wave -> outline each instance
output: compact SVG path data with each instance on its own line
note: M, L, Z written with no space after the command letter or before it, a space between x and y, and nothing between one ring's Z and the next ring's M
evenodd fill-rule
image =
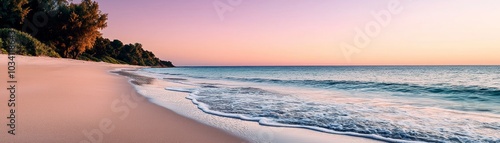
M168 87L164 89L166 90L180 92L191 93L195 90L193 89L179 88Z
M202 87L194 90L190 89L167 88L167 90L179 91L183 92L190 91L188 98L202 110L207 113L227 117L258 122L263 125L285 127L303 128L330 133L351 135L364 137L391 142L499 142L500 140L494 133L486 134L480 134L484 131L492 130L497 133L500 129L500 124L497 122L484 122L467 118L462 119L458 114L456 119L444 119L439 116L444 113L436 112L431 112L426 114L435 114L435 116L421 116L422 114L411 113L418 111L408 110L402 110L397 108L372 106L364 103L356 104L352 104L334 103L330 104L313 102L300 100L288 95L252 87L229 87L207 88ZM457 126L466 123L466 126Z
M500 97L500 85L495 82L496 76L476 76L474 72L469 73L456 70L448 70L418 74L421 70L404 69L378 71L373 69L367 72L349 74L333 69L328 69L321 72L314 68L304 72L295 72L303 69L272 70L264 69L256 69L243 72L247 69L226 69L222 70L208 69L183 72L179 74L172 71L165 70L160 72L173 72L175 73L160 73L172 77L181 77L188 80L163 79L169 82L175 82L195 86L191 89L173 88L164 88L168 90L189 93L188 97L198 108L207 113L227 117L258 122L262 125L286 127L304 128L328 133L343 134L372 138L389 142L500 142ZM320 77L328 77L336 72L342 75L332 76L347 80ZM330 91L335 94L340 91L340 95L330 96ZM455 72L460 75L446 74L444 73ZM407 78L408 74L417 76ZM486 85L478 81L486 81ZM285 95L281 90L287 90ZM311 76L307 73L316 73ZM387 73L395 73L394 76Z
M255 78L222 77L217 77L195 76L184 74L180 74L162 73L168 75L183 76L202 79L221 79L241 81L263 83L270 83L282 85L292 85L304 87L311 87L327 89L355 90L359 90L371 92L381 92L404 93L408 94L410 96L437 96L447 100L460 101L464 101L495 102L500 103L500 89L495 87L474 86L458 85L452 85L443 83L439 84L431 84L423 85L411 83L402 83L382 82L364 81L342 80L289 80L277 79Z
M300 86L324 88L331 89L354 90L360 90L376 92L410 93L411 96L419 95L421 96L440 95L444 98L452 100L465 101L491 101L498 102L500 99L500 89L492 87L472 86L455 85L439 84L427 85L423 85L404 83L377 82L365 81L355 81L333 80L287 80L273 79L251 78L241 78L227 77L224 79L234 80L254 82L263 83L273 83L283 85L296 85Z

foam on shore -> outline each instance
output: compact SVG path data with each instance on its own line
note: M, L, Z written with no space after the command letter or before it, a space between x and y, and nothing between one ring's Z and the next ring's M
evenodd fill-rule
M304 128L302 129L297 127L278 124L273 123L264 119L256 118L252 118L242 115L230 114L209 110L207 105L199 102L195 99L189 99L194 91L194 86L187 84L181 84L178 82L172 81L157 77L153 84L147 85L135 85L138 92L146 97L152 102L169 109L179 114L189 118L194 119L202 123L222 129L228 132L246 139L252 142L284 142L354 142L380 142L375 140L362 137L358 137L347 134L331 134L327 132L319 132ZM153 73L141 72L139 73L144 76L155 77ZM251 121L260 121L258 122L249 122Z
M225 81L184 77L180 80L171 80L182 78L177 75L158 74L145 71L138 71L143 75L157 78L159 83L175 83L175 87L169 84L162 85L160 84L155 87L158 93L149 94L158 94L151 99L169 98L160 93L162 89L190 94L184 96L205 113L218 116L255 122L267 126L301 128L328 133L361 137L390 142L413 142L424 141L428 142L465 141L476 141L489 142L498 140L499 134L494 132L500 125L494 121L500 118L496 115L478 114L428 107L415 106L401 101L396 102L379 99L358 99L350 97L334 97L331 102L319 101L313 101L313 99L324 100L331 97L315 97L316 95L297 96L299 91L291 89L290 93L282 92L287 90L272 91L279 89L272 87L261 87L254 85L242 84ZM159 104L165 104L169 102L155 101ZM449 115L450 118L445 118L441 115ZM174 105L166 108L176 108ZM204 118L200 122L206 122ZM467 126L456 126L466 124Z

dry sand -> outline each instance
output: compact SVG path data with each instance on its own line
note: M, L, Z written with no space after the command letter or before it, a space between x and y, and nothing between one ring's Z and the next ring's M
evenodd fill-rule
M0 120L0 142L74 143L95 142L117 143L134 142L155 142L224 143L234 143L245 142L241 139L216 128L205 125L184 117L164 108L148 102L145 98L137 94L133 87L128 83L125 77L109 73L108 71L118 67L128 68L132 66L106 64L65 59L57 59L42 57L30 57L16 56L16 108L16 126L15 135L8 134L9 127L7 125L9 121L6 117L10 115L7 104L9 99L9 91L4 89L8 88L7 77L7 55L0 55L0 75L1 79L0 86L5 90L0 90Z

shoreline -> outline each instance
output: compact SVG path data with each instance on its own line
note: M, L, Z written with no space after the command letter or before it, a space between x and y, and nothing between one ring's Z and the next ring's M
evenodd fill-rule
M119 68L138 68L135 66L121 65L66 59L42 57L32 57L16 55L17 94L16 101L16 136L5 133L0 133L1 142L124 142L246 142L246 141L217 128L211 127L180 115L172 111L156 105L148 101L135 90L126 77L113 74L108 71ZM3 72L7 74L6 61L0 63ZM8 117L8 110L1 110L0 114ZM9 96L1 96L0 100L7 102ZM5 125L9 121L3 118L0 123ZM1 86L7 88L7 83L2 81ZM0 55L0 59L7 59L7 55ZM2 76L3 80L7 76Z
M365 142L372 143L385 142L377 139L357 136L342 134L336 134L303 128L261 125L259 122L244 120L238 118L234 118L208 113L202 110L190 99L188 99L189 93L181 91L176 91L166 90L165 87L188 87L188 86L173 82L160 79L155 79L152 84L142 85L134 85L140 94L148 98L151 102L170 110L171 110L183 116L197 121L204 124L221 129L225 131L238 136L252 142L275 142L279 143L298 142L330 142L334 143L353 142ZM137 73L131 73L151 78L151 76Z

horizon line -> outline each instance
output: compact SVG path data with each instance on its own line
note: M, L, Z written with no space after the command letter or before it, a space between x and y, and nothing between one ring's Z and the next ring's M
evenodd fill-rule
M176 65L176 67L368 67L370 66L375 67L394 66L394 67L401 66L401 67L408 66L500 66L500 64L495 65L489 64L485 64L483 65L479 64L475 65L459 64L454 65L456 64L428 65L421 64L415 65L398 65L394 64L396 65L194 65L180 66Z

